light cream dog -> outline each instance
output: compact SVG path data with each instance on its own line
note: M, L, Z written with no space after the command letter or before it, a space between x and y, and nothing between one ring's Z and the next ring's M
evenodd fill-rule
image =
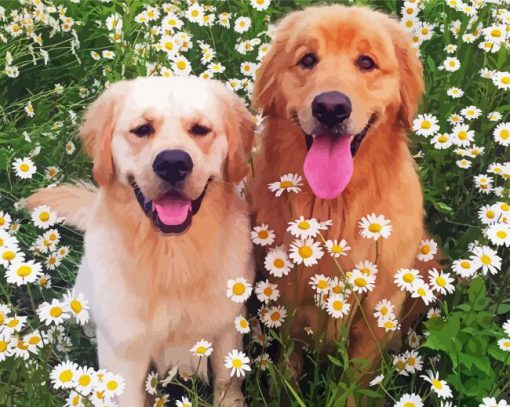
M228 280L240 276L253 281L254 274L246 203L237 194L234 186L248 171L246 156L252 143L254 122L241 100L218 82L189 78L141 78L112 85L89 109L81 133L84 144L94 163L93 175L100 188L89 188L83 184L65 185L38 191L29 198L29 208L46 203L67 219L68 223L85 231L85 251L75 287L90 300L92 316L97 328L99 366L125 376L126 388L119 401L121 406L141 406L145 403L144 382L150 363L155 363L161 375L174 365L192 372L197 368L198 358L190 353L191 345L203 338L213 343L214 351L211 357L216 405L242 405L243 399L239 381L229 386L227 394L223 394L231 374L224 366L224 356L234 348L241 349L241 340L234 328L233 319L244 311L243 306L230 301L225 294ZM201 362L201 373L206 374L207 363Z

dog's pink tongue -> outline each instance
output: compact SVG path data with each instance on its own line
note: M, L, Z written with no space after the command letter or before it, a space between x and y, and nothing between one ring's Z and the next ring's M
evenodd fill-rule
M179 225L183 223L186 219L188 215L191 210L191 201L186 199L175 197L165 197L153 201L153 205L161 221L166 225Z
M304 174L312 190L317 197L324 199L332 199L338 196L345 188L349 182L353 174L353 160L350 147L350 137L347 135L343 135L338 138L334 138L326 134L317 134L307 155L304 164Z

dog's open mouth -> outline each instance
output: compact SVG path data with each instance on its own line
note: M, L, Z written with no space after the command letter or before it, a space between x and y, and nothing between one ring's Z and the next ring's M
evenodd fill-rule
M192 218L199 210L207 189L208 182L199 197L193 200L186 197L177 191L173 190L165 193L153 200L147 200L134 180L131 184L138 202L145 213L152 221L155 227L164 233L182 233L191 225Z
M359 148L369 129L376 121L377 116L373 113L365 127L359 134L351 135L345 132L342 127L330 129L330 128L321 127L315 134L305 134L307 148L308 152L305 159L304 166L304 174L312 190L317 197L324 199L331 199L335 198L345 189L352 177L354 168L353 160Z

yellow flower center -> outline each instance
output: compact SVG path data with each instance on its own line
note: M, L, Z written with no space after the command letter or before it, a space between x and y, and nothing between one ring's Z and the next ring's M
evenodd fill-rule
M398 370L403 370L405 367L405 362L401 360L397 361L396 365L394 366L396 366Z
M75 395L77 396L74 396L72 400L72 404L73 406L77 406L79 405L81 401L81 396L79 395Z
M510 341L504 341L503 343L503 347L510 349Z
M327 281L325 280L320 280L317 285L318 288L321 289L326 289L328 286L329 285Z
M17 326L19 324L19 320L15 319L14 319L10 321L9 321L7 325L9 328L13 328Z
M505 76L501 78L501 82L506 85L510 85L510 76Z
M32 272L32 270L30 266L24 265L22 266L20 266L17 270L17 274L18 276L23 278L29 276Z
M485 265L489 265L491 264L491 260L490 256L486 255L482 255L480 259L483 264Z
M501 30L497 29L493 29L491 32L491 36L499 38L502 34Z
M303 221L299 222L297 226L298 226L299 229L304 230L308 230L310 227L310 223L306 221Z
M258 232L258 237L261 239L267 239L269 235L267 231L266 230L262 230Z
M72 380L73 376L73 374L71 370L67 369L62 371L59 376L59 380L64 383L66 383Z
M470 269L471 267L471 266L470 262L469 262L465 260L460 262L460 266L465 269Z
M493 219L495 216L495 212L491 210L488 210L486 213L486 217L490 219Z
M18 340L17 347L22 350L23 350L23 351L28 349L28 345L23 341L22 340Z
M369 225L368 230L373 233L378 233L382 230L382 226L381 225L376 223L373 223Z
M395 327L394 322L391 320L387 320L389 321L385 321L384 326L386 329L390 329Z
M367 284L367 280L361 277L354 279L354 284L359 287L365 287Z
M448 137L445 135L443 134L439 136L438 139L439 142L443 143L448 141Z
M279 321L281 316L280 317L280 313L277 311L276 311L272 313L270 317L272 321Z
M21 171L25 172L29 171L30 168L28 164L24 163L22 163L19 168L20 168Z
M344 303L341 301L337 300L332 303L333 310L334 309L336 311L341 311L343 309Z
M50 216L50 214L48 212L44 211L39 214L39 219L43 222L47 222L49 220Z
M283 181L281 182L280 183L280 188L288 188L293 186L293 183L290 181Z
M244 294L246 289L244 284L242 283L235 283L232 288L232 290L234 294L239 296L243 294Z
M183 70L185 69L187 65L186 62L182 61L178 61L176 65L178 69Z
M273 261L273 263L274 267L279 268L283 268L285 264L285 263L282 259L278 258Z
M49 312L52 317L57 318L63 314L62 309L59 307L52 307Z
M404 282L408 283L412 283L413 282L415 278L413 274L411 273L405 273L403 276L403 278Z
M343 247L339 245L334 245L333 247L332 245L331 251L332 253L341 254L343 251Z
M241 319L239 324L241 324L239 325L243 328L247 328L248 327L248 323L245 319Z
M510 209L510 205L507 203L502 203L500 206L501 210L505 211L505 212L509 210Z
M424 129L430 129L431 127L431 122L428 120L424 120L421 125L421 128Z
M423 297L426 296L426 292L424 288L420 287L419 289L418 287L417 293L421 296Z
M461 140L465 140L467 137L467 132L462 130L458 134L458 138Z
M416 407L416 404L413 402L407 402L402 406L405 407Z
M381 315L385 315L383 316L387 315L388 311L388 309L385 305L384 307L382 307L380 311Z
M313 251L311 247L305 245L299 248L299 254L302 258L306 258L305 259L310 257L313 255Z
M0 353L2 353L6 351L8 343L6 341L2 340L0 340Z
M425 255L431 252L429 251L431 250L429 245L425 245L421 247L421 253Z
M91 381L91 380L90 376L85 374L80 377L78 381L80 386L85 387L89 385Z
M236 358L232 360L232 366L237 369L240 369L242 366L242 362L241 360Z
M14 259L16 257L16 253L14 251L8 250L2 254L2 258L5 260L9 261Z
M81 302L77 300L73 300L70 302L70 306L74 313L79 314L82 309L83 308Z
M510 131L505 129L503 129L500 133L500 137L505 140L510 137Z
M500 230L496 232L496 235L498 238L505 239L508 235L505 231L501 230Z
M166 42L164 46L167 50L173 50L174 46L175 45L171 42Z
M436 278L436 283L441 287L445 287L446 285L446 280L442 277L440 276Z
M196 353L201 354L205 354L205 353L207 350L208 349L204 346L200 346L196 349Z
M118 387L118 383L116 381L112 380L108 382L107 385L108 390L113 391L115 391Z
M191 12L191 16L193 17L197 17L199 15L199 11L198 10L194 10Z
M442 389L443 387L442 383L437 379L433 379L431 384L432 384L433 387L438 390Z

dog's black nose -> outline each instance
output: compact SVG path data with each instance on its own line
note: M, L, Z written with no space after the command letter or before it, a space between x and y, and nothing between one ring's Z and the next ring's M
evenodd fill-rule
M334 91L322 93L315 97L312 103L312 114L320 123L325 125L330 129L337 126L350 117L352 108L350 99L343 93Z
M175 184L180 181L181 181L192 171L193 163L189 154L182 150L164 150L157 155L153 163L153 171L163 180L171 184Z

